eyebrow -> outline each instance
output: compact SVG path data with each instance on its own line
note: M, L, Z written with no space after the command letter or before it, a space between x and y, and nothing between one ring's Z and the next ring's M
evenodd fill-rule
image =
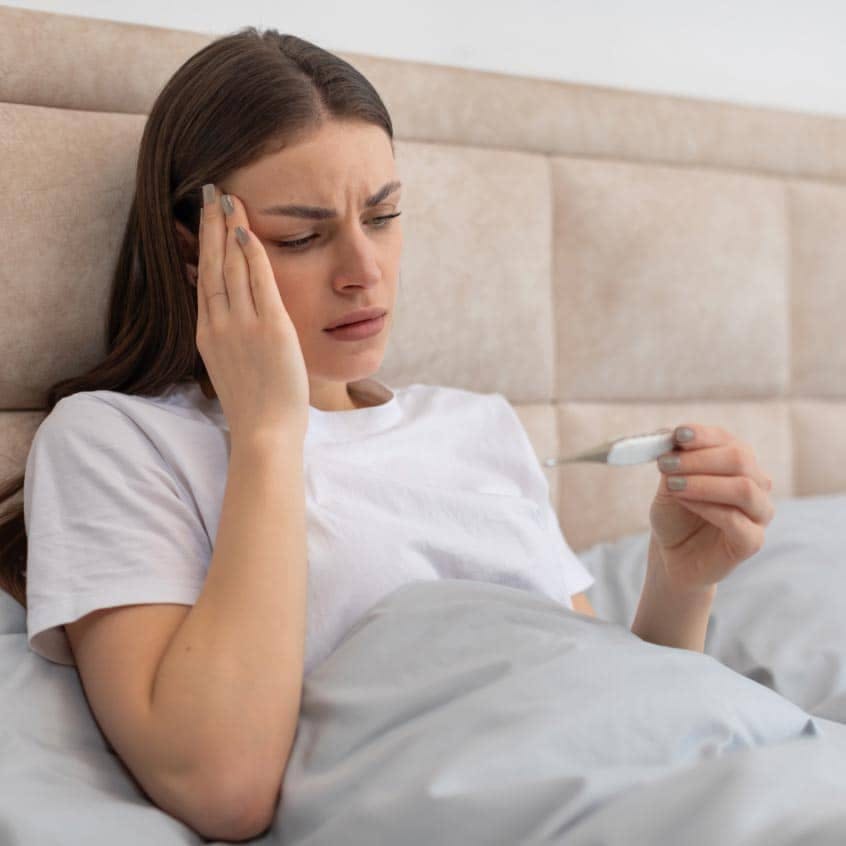
M294 205L273 205L259 210L259 214L266 215L288 216L318 220L330 219L338 216L338 212L334 209L322 207L293 204ZM387 183L376 192L365 200L365 207L371 207L377 205L401 188L402 183L398 181L392 181Z

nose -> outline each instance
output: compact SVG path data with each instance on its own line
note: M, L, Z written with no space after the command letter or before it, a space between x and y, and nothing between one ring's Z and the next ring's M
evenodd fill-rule
M338 271L335 275L336 283L342 285L355 284L369 286L376 284L382 279L382 273L377 258L378 249L366 231L362 230L358 224L354 225L339 235L341 245L339 253Z

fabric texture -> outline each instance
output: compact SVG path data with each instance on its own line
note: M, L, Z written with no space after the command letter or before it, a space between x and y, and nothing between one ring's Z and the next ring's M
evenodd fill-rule
M328 844L615 844L754 846L845 843L846 726L811 716L776 693L699 652L650 644L617 624L562 610L551 599L495 584L445 579L402 587L368 611L329 658L304 683L298 728L271 828L263 842L300 846ZM822 814L834 823L831 840L807 836Z
M417 383L394 391L372 377L351 384L351 392L365 404L353 410L328 412L310 406L304 456L309 571L305 674L329 655L350 628L377 601L406 583L451 578L492 582L544 595L572 609L571 597L594 581L566 542L549 498L548 484L521 422L504 396ZM35 433L26 464L24 504L28 544L27 581L27 626L30 649L53 662L75 664L63 626L101 608L140 603L194 604L202 590L213 550L225 488L230 445L228 428L219 400L206 397L196 382L177 383L158 397L145 397L102 390L78 393L60 400Z
M774 516L767 528L763 548L735 568L719 583L708 620L704 651L735 671L770 688L813 715L846 721L846 512L846 493L776 499ZM599 618L629 626L634 618L645 577L650 533L640 532L595 545L579 553L580 560L597 581L589 596Z
M297 733L270 830L250 842L291 846L401 844L411 846L487 844L640 846L841 846L846 840L846 699L841 699L838 722L806 714L764 686L738 675L705 654L646 643L619 624L585 617L537 594L478 581L444 580L407 584L369 610L322 665L305 679ZM99 730L75 669L47 662L27 648L24 607L0 591L0 723L4 728L0 772L0 841L6 846L150 846L196 846L202 839L182 821L153 804ZM800 623L783 620L779 636L788 642ZM842 640L830 646L846 653Z

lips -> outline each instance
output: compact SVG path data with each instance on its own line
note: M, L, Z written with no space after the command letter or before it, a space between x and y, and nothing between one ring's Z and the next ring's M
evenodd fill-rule
M354 311L339 319L325 328L327 331L336 328L377 318L387 313L385 309L377 307L371 307Z
M326 330L333 340L344 341L362 341L367 338L371 338L380 334L383 330L387 319L385 314L378 317L363 321L360 321L336 327L330 330Z

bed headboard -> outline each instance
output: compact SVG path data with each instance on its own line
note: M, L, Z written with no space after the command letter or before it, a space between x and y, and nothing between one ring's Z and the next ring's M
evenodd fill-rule
M376 87L392 115L405 214L402 277L391 339L378 378L392 385L425 382L504 394L514 404L541 461L620 436L688 422L720 425L750 444L774 483L773 499L846 491L846 119L351 54L332 50L358 68ZM147 111L164 83L183 62L218 34L174 30L0 6L0 232L4 259L0 264L0 479L22 472L32 435L43 418L47 386L86 369L102 357L107 285L132 197L135 161ZM649 528L648 510L660 476L654 463L624 469L584 464L545 469L564 534L574 550Z

